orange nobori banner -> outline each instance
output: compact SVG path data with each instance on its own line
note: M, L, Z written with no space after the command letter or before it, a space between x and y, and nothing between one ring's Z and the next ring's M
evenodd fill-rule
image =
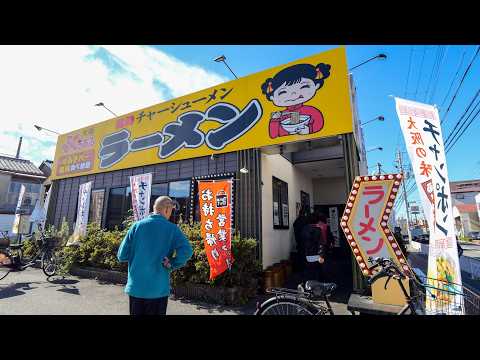
M219 181L198 181L199 202L201 217L201 230L204 243L205 249L210 266L210 280L214 279L226 270L230 268L234 260L231 251L231 232L232 218L231 220L233 202L232 199L232 180L221 180Z

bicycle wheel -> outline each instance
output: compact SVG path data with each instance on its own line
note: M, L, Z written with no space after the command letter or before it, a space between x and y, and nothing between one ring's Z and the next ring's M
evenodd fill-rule
M0 265L0 281L2 280L10 273L11 269L8 267L4 265Z
M314 308L303 302L294 299L284 298L272 298L261 305L260 309L258 310L257 315L314 315L316 312Z
M42 254L41 264L42 268L43 271L46 276L52 276L56 274L57 266L57 261L56 256L53 250L48 250Z

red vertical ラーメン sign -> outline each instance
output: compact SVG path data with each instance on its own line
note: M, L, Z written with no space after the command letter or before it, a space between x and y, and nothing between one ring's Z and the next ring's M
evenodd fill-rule
M199 202L201 217L201 230L206 252L210 267L210 280L214 279L223 272L231 267L233 260L231 249L231 217L233 204L231 194L232 183L229 179L222 181L198 181L199 197Z

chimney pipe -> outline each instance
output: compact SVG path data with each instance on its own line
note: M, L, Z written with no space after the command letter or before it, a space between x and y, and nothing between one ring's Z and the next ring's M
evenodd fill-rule
M20 137L17 151L16 156L17 160L19 157L22 143L22 137Z

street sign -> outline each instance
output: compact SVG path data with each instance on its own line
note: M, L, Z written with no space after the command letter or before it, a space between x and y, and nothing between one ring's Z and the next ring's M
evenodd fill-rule
M405 273L411 272L406 259L387 224L393 210L393 206L402 178L402 174L387 174L389 175L356 177L340 224L355 257L364 275L369 276L373 275L372 268L373 264L369 261L370 257L380 257L389 258L396 262Z

